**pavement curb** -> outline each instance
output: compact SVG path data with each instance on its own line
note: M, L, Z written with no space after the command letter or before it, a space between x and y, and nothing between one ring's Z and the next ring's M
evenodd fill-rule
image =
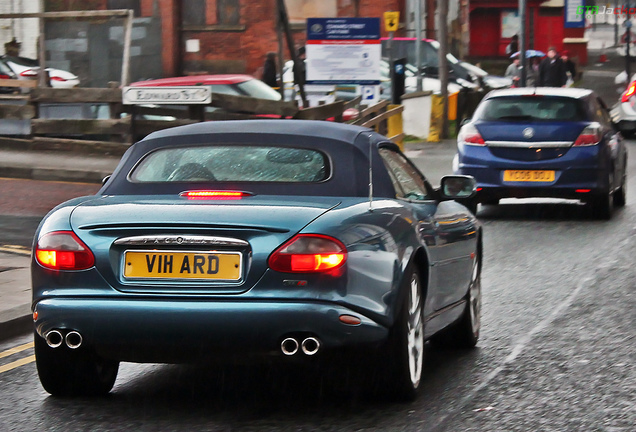
M32 314L31 316L30 305L28 310L25 314L22 306L10 310L6 313L16 310L17 317L0 323L0 341L4 341L13 337L27 334L33 327Z
M4 165L0 164L0 171L3 173L1 177L49 181L64 181L101 184L104 177L112 174L112 172L100 171L90 171L67 169L62 169L30 167L20 167Z
M18 246L6 245L0 247L0 342L16 336L29 333L33 327L31 307L32 300L30 270L30 250Z

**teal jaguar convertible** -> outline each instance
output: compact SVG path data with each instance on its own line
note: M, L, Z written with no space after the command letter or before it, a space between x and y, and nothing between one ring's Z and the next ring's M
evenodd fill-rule
M468 348L475 346L480 333L482 246L482 226L466 207L476 192L472 176L444 176L436 189L395 144L371 129L330 122L293 120L249 120L207 122L158 131L131 146L96 196L79 197L58 205L43 219L34 238L32 269L34 334L37 369L43 388L53 395L67 396L108 394L114 385L120 362L155 363L227 362L237 358L258 361L318 362L365 351L364 364L373 367L383 390L403 399L415 398L420 387L426 342Z

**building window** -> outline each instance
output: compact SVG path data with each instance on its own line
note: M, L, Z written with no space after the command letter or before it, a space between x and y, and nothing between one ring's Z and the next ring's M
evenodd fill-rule
M518 35L520 28L520 19L517 11L501 11L501 38L510 38L514 35Z
M326 17L338 17L337 0L323 0L319 1L311 0L285 0L288 15L290 23L300 23L305 24L307 18Z
M239 0L217 0L217 20L218 24L236 25L240 23L240 4Z
M141 11L140 0L108 0L107 5L108 10L132 9L134 12L134 17L141 17Z
M182 5L182 24L185 26L204 26L206 23L206 0L183 0Z

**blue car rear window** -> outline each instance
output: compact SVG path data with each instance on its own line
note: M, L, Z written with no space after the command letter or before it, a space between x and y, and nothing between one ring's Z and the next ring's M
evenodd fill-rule
M510 97L498 97L487 100L481 105L473 118L480 120L497 121L587 121L587 116L583 104L580 100L566 97L536 96L514 96Z
M215 145L207 146L165 148L147 154L133 169L129 175L129 180L133 182L208 182L319 182L327 179L330 171L328 157L319 151L299 148L264 146L234 145L229 146Z

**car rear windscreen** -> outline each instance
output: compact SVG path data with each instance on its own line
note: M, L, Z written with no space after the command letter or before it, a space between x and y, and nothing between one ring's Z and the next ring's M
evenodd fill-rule
M329 160L322 152L300 148L240 145L216 145L205 146L170 148L161 149L148 154L133 169L129 175L129 180L133 182L204 182L208 181L235 182L319 182L327 179L330 171Z
M478 120L497 121L587 121L587 116L582 101L572 98L564 97L542 96L531 95L527 96L496 97L483 102L475 113L474 119Z

